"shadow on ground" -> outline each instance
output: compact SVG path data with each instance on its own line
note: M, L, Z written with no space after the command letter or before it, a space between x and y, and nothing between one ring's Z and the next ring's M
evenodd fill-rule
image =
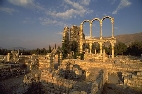
M118 85L110 83L106 83L104 86L102 94L142 94L142 91L138 91L133 89L129 87L124 88L123 86Z

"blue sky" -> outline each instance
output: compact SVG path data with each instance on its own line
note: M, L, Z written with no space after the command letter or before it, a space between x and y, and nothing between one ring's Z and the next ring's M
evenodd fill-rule
M24 47L29 49L36 48L48 48L48 45L59 44L61 43L62 38L61 31L62 33L64 27L67 26L71 27L73 25L77 25L79 26L82 21L85 20L91 20L94 18L100 18L100 19L105 16L110 16L114 17L114 23L115 21L114 28L114 35L142 32L142 0L0 0L0 47L5 48L20 47ZM103 22L103 36L111 36L111 24L109 19L105 19ZM100 35L99 32L100 28L99 24L97 21L93 22L93 37L97 37ZM84 32L86 36L89 36L89 23L85 23L84 26Z

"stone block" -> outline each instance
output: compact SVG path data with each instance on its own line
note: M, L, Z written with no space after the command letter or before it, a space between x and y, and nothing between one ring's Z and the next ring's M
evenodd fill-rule
M81 91L80 94L87 94L87 92L83 91Z
M142 72L137 72L137 75L142 75Z
M68 94L80 94L80 92L78 91L74 91L70 93Z
M137 78L141 80L142 80L142 76L141 76L139 77Z
M136 75L132 75L132 78L137 79L137 76Z

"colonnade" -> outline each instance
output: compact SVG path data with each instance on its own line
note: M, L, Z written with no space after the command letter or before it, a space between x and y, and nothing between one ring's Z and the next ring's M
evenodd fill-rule
M104 16L106 17L101 18L103 19L95 18L92 20L84 20L80 25L80 45L79 43L80 49L80 53L84 52L83 51L83 46L82 48L84 42L85 43L89 43L90 53L91 53L92 45L92 43L97 42L99 43L100 47L100 53L102 56L102 49L103 43L107 41L110 42L112 49L112 58L114 58L114 44L116 43L116 39L114 37L114 18L109 16ZM103 21L105 18L109 18L111 20L112 28L112 33L111 38L107 39L103 39L102 36L102 29ZM92 24L94 20L95 22L95 20L99 21L100 25L100 39L92 39ZM87 41L87 39L83 39L83 25L85 22L89 22L90 26L90 37ZM88 41L89 39L89 42Z

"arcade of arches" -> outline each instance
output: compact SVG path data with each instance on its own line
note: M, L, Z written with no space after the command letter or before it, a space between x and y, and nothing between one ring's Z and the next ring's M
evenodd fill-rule
M101 18L103 19L95 18L92 20L84 20L80 25L80 30L79 34L80 38L79 45L80 49L80 53L84 52L83 51L83 45L84 43L88 43L89 44L90 52L91 53L92 48L92 44L96 42L99 43L100 47L100 55L102 55L103 51L102 52L102 47L104 43L109 42L111 44L112 52L112 58L114 58L114 45L116 42L116 38L114 36L114 18L109 16L104 16L106 17ZM112 26L112 34L110 38L103 38L102 35L102 30L103 20L107 19L105 18L109 18L111 22ZM98 39L93 38L92 35L92 25L93 21L97 21L95 20L99 21L100 25L100 38ZM90 26L90 38L89 39L85 39L83 36L83 25L85 22L89 22Z

